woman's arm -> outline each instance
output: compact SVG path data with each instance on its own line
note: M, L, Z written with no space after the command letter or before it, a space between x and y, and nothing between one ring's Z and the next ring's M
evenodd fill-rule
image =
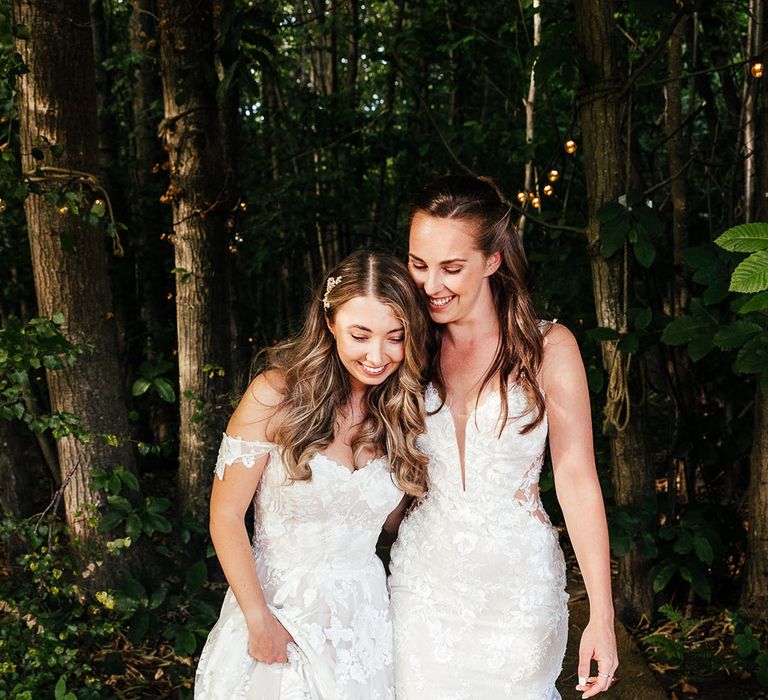
M388 516L384 524L383 529L388 533L392 535L396 535L400 524L404 516L410 501L411 497L407 495L404 495L398 505Z
M577 689L585 691L582 697L589 698L607 689L618 663L614 627L614 614L611 590L609 541L605 511L594 459L591 416L587 380L579 349L573 335L563 326L553 325L545 339L541 384L544 391L549 425L549 441L554 471L556 492L564 515L569 536L581 570L590 604L590 620L583 633L580 647ZM590 659L597 660L598 676L590 677Z
M209 529L218 558L228 582L246 619L249 631L249 653L258 660L268 663L287 661L286 646L293 639L269 611L258 577L244 520L247 509L252 501L269 456L265 454L250 469L238 461L226 466L222 479L215 478L211 492ZM227 426L227 435L249 441L268 441L268 432L274 431L275 409L281 398L273 376L268 374L257 377L246 392Z

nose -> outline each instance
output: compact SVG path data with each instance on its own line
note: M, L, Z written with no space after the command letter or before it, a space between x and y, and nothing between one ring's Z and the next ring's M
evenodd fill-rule
M424 290L427 295L434 296L441 290L443 285L441 272L438 270L434 270L428 272L424 285Z
M366 358L371 366L380 366L383 362L384 351L383 349L383 341L372 341L367 351Z

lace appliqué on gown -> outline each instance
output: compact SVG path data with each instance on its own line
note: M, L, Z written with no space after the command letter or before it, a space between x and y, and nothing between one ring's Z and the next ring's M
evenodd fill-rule
M567 595L565 591L565 566L557 535L540 503L538 486L547 435L547 418L528 434L518 432L531 418L526 416L527 398L519 387L509 386L509 422L499 438L498 423L501 407L498 391L483 401L468 419L464 448L466 492L463 488L453 417L432 386L426 391L427 431L420 439L420 446L430 456L428 497L403 521L392 554L390 585L395 636L395 681L398 700L465 700L507 698L518 700L553 700L561 698L554 686L561 669L567 637Z
M397 506L402 496L389 471L387 460L381 457L354 471L318 453L310 462L313 477L307 481L289 482L277 446L267 442L251 442L224 435L215 472L222 479L226 469L237 460L250 469L260 457L270 454L255 497L253 553L259 579L271 610L297 642L289 647L289 663L267 665L254 661L247 653L248 633L245 620L232 591L228 589L218 622L210 633L199 662L195 685L195 700L229 700L233 698L275 700L321 700L330 699L389 700L394 699L392 633L383 565L375 554L375 544L386 516Z

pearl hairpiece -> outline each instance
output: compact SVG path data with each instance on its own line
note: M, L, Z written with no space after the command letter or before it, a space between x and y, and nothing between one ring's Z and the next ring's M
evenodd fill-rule
M330 309L331 304L328 300L328 296L332 289L340 283L343 277L339 276L335 278L331 277L328 278L326 286L326 290L322 300L324 308L326 311Z

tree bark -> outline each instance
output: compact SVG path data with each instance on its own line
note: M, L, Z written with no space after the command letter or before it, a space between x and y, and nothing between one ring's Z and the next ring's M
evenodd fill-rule
M765 584L768 579L768 398L758 379L755 396L754 419L754 428L750 462L750 481L747 500L749 527L746 554L746 561L741 596L741 605L754 619L768 621L768 595ZM764 89L759 96L759 110L755 116L759 116L757 149L758 177L759 184L754 202L755 221L768 222L768 135L765 130L768 125L768 95ZM764 21L765 17L761 1L760 14ZM761 24L759 31L764 37L764 28Z
M219 111L215 96L217 82L214 60L214 33L212 3L192 0L159 0L160 47L164 110L165 116L160 131L169 155L170 183L165 199L171 203L174 219L179 386L181 395L178 488L182 511L205 521L207 517L207 496L225 411L225 397L230 375L227 283L226 176Z
M621 88L617 67L611 4L608 0L575 0L577 42L582 70L582 86L579 109L583 143L583 158L588 198L588 219L587 234L593 280L593 287L598 325L618 329L625 327L626 319L622 299L625 287L621 251L608 260L600 255L600 223L595 214L604 203L616 201L625 189L620 131L621 125L618 98ZM629 422L625 430L613 432L610 437L616 504L622 506L643 506L654 493L654 481L644 437L643 405L633 404ZM617 615L624 620L635 620L644 615L651 618L653 611L653 599L648 566L634 546L629 554L619 559L619 567L615 590ZM604 368L610 373L617 351L616 342L604 342L602 348Z
M47 373L52 409L76 414L94 438L84 445L72 437L61 438L57 445L63 484L63 495L66 517L72 537L83 541L100 542L92 517L102 501L99 494L91 490L91 469L107 468L116 463L135 471L134 454L128 446L112 447L97 437L101 434L127 435L129 431L121 368L118 359L113 303L108 277L104 233L72 213L61 214L41 193L59 185L44 180L38 193L31 193L24 201L39 314L49 318L58 311L66 318L62 330L67 338L86 347L86 353L74 367ZM28 26L32 38L15 43L30 71L19 79L19 108L22 169L30 174L39 166L32 154L33 148L42 150L45 165L99 175L94 69L87 0L14 0L14 23ZM69 188L83 187L87 199L94 197L87 184L72 176ZM63 154L54 154L48 144L63 145Z

